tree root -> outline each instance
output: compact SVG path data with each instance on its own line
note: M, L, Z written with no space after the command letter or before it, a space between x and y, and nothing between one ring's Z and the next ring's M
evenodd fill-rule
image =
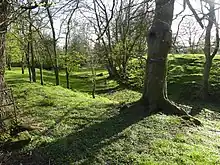
M120 108L120 112L123 112L129 109L135 109L135 111L138 109L143 109L146 113L148 115L152 115L161 112L167 115L174 115L182 117L183 120L191 121L194 124L198 126L202 126L202 124L200 120L192 116L186 112L183 108L179 107L173 102L169 100L164 98L163 100L158 103L157 103L151 105L145 100L141 99L138 101L131 104L128 104L124 105ZM130 107L136 107L134 108L128 108Z
M188 120L192 121L195 125L200 126L202 126L202 124L200 120L194 117L189 114L183 109L179 107L174 103L166 99L165 99L163 103L162 104L163 107L161 107L163 113L164 112L165 114L172 115L176 115L182 117L182 119L187 120Z

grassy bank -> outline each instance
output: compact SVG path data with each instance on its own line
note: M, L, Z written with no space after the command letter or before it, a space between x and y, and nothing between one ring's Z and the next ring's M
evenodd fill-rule
M110 164L127 164L158 165L183 164L190 165L199 164L203 165L220 164L219 153L220 155L220 115L219 111L220 107L216 104L196 102L190 101L191 105L184 106L190 110L190 106L196 106L200 107L201 113L195 116L202 121L203 126L199 127L190 122L187 122L176 116L168 116L161 114L150 116L146 116L145 112L141 111L120 111L121 104L135 101L139 99L141 95L140 93L126 89L112 89L118 86L116 82L107 80L107 85L105 85L106 72L100 71L105 75L98 78L97 90L103 91L94 100L91 95L91 81L88 75L90 72L83 70L72 75L71 80L72 90L65 89L65 76L61 72L61 86L53 86L54 80L53 73L49 71L44 71L45 86L41 86L39 83L29 83L27 74L21 75L19 69L13 67L13 70L7 72L6 77L8 83L13 88L14 94L18 108L18 117L21 122L33 127L34 131L24 132L17 137L12 139L12 141L23 139L31 138L31 142L22 149L0 155L0 161L3 164L17 164L21 163L30 165L35 164L64 164L68 165L75 164ZM179 93L175 90L182 92L185 88L184 83L188 84L199 84L201 76L202 58L198 56L190 63L192 56L176 56L170 56L169 67L169 90L170 96L181 102ZM219 81L214 73L219 74L217 66L219 64L217 59L214 65L216 69L212 71L211 82L217 85ZM196 79L195 74L199 74L200 78ZM194 67L198 60L198 66Z

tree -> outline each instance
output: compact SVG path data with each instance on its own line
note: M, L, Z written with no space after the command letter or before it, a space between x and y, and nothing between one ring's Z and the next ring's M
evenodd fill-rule
M215 1L204 1L209 5L207 17L208 23L208 24L206 28L205 41L204 52L205 56L205 60L203 76L203 85L202 89L203 93L203 99L207 99L208 98L209 88L209 82L210 72L212 65L212 61L216 54L217 54L219 47L219 28L216 20L215 11L216 11L215 6ZM214 24L215 26L216 30L216 36L214 49L212 51L211 38L211 33L213 26Z
M35 82L36 82L36 78L35 63L35 57L34 53L33 40L33 32L32 27L33 21L31 17L31 8L30 10L29 8L28 13L29 26L28 30L29 28L28 33L28 44L27 49L29 50L27 50L29 55L27 56L31 57L31 63L32 81Z
M57 43L56 34L54 26L53 16L52 15L50 9L51 4L46 3L48 4L46 4L46 9L50 24L52 33L53 42L53 46L54 62L54 69L56 80L56 85L59 85L60 84L59 75L59 69L58 56L56 46L57 48Z
M168 53L171 47L172 41L172 35L171 28L173 16L174 4L174 0L157 0L156 3L155 14L152 25L149 31L148 36L148 55L147 59L144 86L144 90L142 98L143 103L149 107L149 113L154 112L160 110L162 110L167 113L176 114L186 114L186 112L181 110L175 105L168 100L167 95L166 81L167 59Z
M72 12L71 10L70 15L67 22L67 26L65 40L65 49L64 47L65 51L65 58L66 56L67 57L68 53L68 49L70 37L70 30L71 30L70 28L73 15L78 7L79 7L79 0L76 2L76 5L74 9L72 9ZM67 58L66 58L65 62L66 79L66 84L68 89L70 88L69 81L69 68L67 62Z
M5 87L4 72L5 74L5 39L7 30L8 22L9 3L8 1L2 1L0 4L0 90L3 90ZM3 99L5 98L0 98L0 105L2 105Z
M148 54L146 66L144 85L144 89L143 94L141 99L141 103L148 107L149 113L155 113L161 111L167 114L181 115L185 115L192 118L187 112L180 108L174 103L168 99L167 92L167 79L166 81L167 73L167 56L172 44L172 33L171 28L173 17L174 4L175 0L157 0L156 3L155 13L152 25L149 31L148 36ZM195 124L200 124L202 123L193 117Z
M11 110L7 107L4 106L7 105L8 99L7 95L6 95L8 91L5 88L7 87L6 84L4 76L5 72L5 42L8 25L8 18L9 6L9 2L7 1L1 1L0 6L0 132L6 130L8 125L4 125L7 123L11 123L11 116L12 115L8 115L12 113L8 111ZM2 118L3 114L7 114L7 118L8 117L10 116L9 121L9 122Z
M192 54L196 54L199 53L199 42L204 35L201 29L197 24L195 20L196 19L191 18L187 18L183 23L179 32L178 39L182 40L182 42L185 42L186 40L186 44L188 47L188 53Z
M25 22L23 19L21 22L20 28L21 26L21 35L23 39L24 40L19 41L23 44L22 45L24 51L24 55L25 54L22 59L22 63L24 63L23 61L24 59L24 57L25 55L27 67L28 69L29 80L31 83L32 79L31 67L30 60L30 55L28 47L28 44L25 43L28 43L28 36L26 34L26 29ZM22 69L24 68L22 65Z
M152 13L147 11L150 9L148 2L144 1L139 4L136 2L132 0L127 0L129 1L121 1L121 3L118 11L115 13L116 17L117 18L113 19L112 26L113 26L112 31L113 31L112 35L113 41L113 59L115 62L117 70L120 80L125 82L129 79L127 71L128 64L131 59L144 56L145 53L147 48L147 33L150 25L152 21Z
M113 4L111 9L108 8L108 5L99 0L93 0L93 8L95 17L95 21L91 20L94 25L95 32L98 37L95 47L99 46L99 50L95 54L100 54L100 58L103 58L102 62L106 67L108 71L110 79L111 77L119 81L119 83L126 83L129 78L128 72L128 64L132 58L136 58L144 55L147 48L146 43L147 37L147 32L150 25L152 21L152 12L149 12L149 9L153 6L151 6L149 1L143 1L125 0L123 1L121 0L109 2L109 3Z
M116 4L116 0L112 0L112 5L111 9L108 9L106 4L104 4L102 0L93 0L93 5L96 23L95 22L94 28L98 37L99 43L101 43L105 49L105 51L104 56L105 56L107 61L106 66L107 69L110 77L112 78L119 77L117 71L115 64L115 62L112 58L112 40L111 36L110 23L113 18L115 6ZM109 13L110 10L110 15Z

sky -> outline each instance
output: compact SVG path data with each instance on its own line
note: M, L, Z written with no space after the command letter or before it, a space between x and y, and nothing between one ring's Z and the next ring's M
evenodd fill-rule
M190 8L186 8L184 12L175 20L173 22L172 26L172 30L175 31L177 30L177 27L183 15L188 15L193 13L188 9ZM177 0L175 1L174 14L174 18L175 16L175 15L179 13L181 10L182 12L183 6L183 0ZM201 9L200 0L190 0L190 2L194 8L197 12L197 13L201 12ZM220 13L218 9L216 12L216 17L219 22L220 17ZM216 3L216 4L215 8L219 8L220 6L220 2L218 3ZM193 16L192 18L191 16L191 20L192 19L194 19L196 21ZM204 12L206 12L205 9L205 7L202 8L204 8ZM190 17L185 18L187 19L190 18ZM219 1L217 0L215 0L217 2ZM214 1L214 0L211 0L213 1Z
M193 40L194 38L196 44L201 38L200 39L201 34L204 34L204 29L201 28L194 17L195 16L188 17L187 16L181 24L180 32L179 35L178 40L187 46L188 45L189 34L188 36L190 29L192 32L194 28ZM191 15L192 13L188 7L187 7L183 13L176 19L173 22L172 27L172 31L174 35L178 30L178 25L180 21L184 15ZM174 10L174 18L175 16L175 15L182 11L183 7L183 0L176 0ZM201 5L200 0L190 0L190 2L198 14L201 13ZM220 14L219 10L216 10L216 18L219 23L220 21ZM218 3L216 3L215 8L220 8L220 2L217 0L214 1ZM212 31L212 37L215 38L215 28L213 28ZM207 21L203 21L203 25L207 26ZM204 13L208 13L207 12L203 4L203 7ZM211 0L213 1L215 0ZM185 25L185 29L184 27ZM201 15L200 16L201 18Z
M192 14L190 10L186 7L185 11L180 15L179 16L178 18L173 21L172 25L172 29L173 33L176 33L177 31L178 25L180 21L182 18L182 16ZM183 0L175 0L174 12L174 16L183 10ZM200 27L194 18L195 17L186 17L181 25L184 24L186 24L187 20L192 20L190 21L194 22L196 29L198 29L198 33L202 33L203 30ZM199 13L201 10L200 0L190 0L190 2L196 11ZM55 26L56 24L56 29L59 29L60 24L60 20L57 20ZM220 16L220 12L218 10L216 13L217 20L219 20ZM106 3L107 1L107 3L112 2L107 0L106 0L102 0ZM218 4L216 4L216 8L220 7L220 3ZM182 35L183 41L185 37L188 38L186 37L188 36L183 36ZM218 2L217 0L215 1ZM62 40L61 43L62 45Z

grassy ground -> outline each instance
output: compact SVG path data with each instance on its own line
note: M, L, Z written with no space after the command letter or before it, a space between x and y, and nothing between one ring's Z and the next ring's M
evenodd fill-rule
M145 112L141 111L120 111L120 105L138 100L142 94L137 92L125 89L116 89L117 83L109 80L105 86L105 78L98 77L97 89L101 94L97 95L96 99L92 99L91 92L91 80L87 78L89 72L85 70L72 75L71 80L72 91L59 86L53 86L54 80L52 73L48 71L44 71L46 85L42 86L38 83L29 84L27 75L21 75L19 70L13 67L13 71L7 71L6 78L9 84L13 88L14 94L19 110L18 112L20 121L35 128L33 131L25 132L21 133L19 137L12 139L14 141L21 139L31 138L31 142L21 150L0 154L0 163L13 165L20 164L29 165L34 164L38 165L49 164L65 165L80 164L94 164L109 165L118 164L165 165L185 164L190 165L199 164L203 165L220 164L220 114L219 112L220 106L214 104L193 102L189 100L191 104L198 106L202 109L201 113L196 116L202 121L203 126L199 127L190 122L187 122L176 116L168 116L161 114L150 116L146 116ZM194 75L200 73L201 66L193 67L190 62L191 57L176 56L170 56L169 75L169 85L170 95L175 99L180 101L181 96L179 92L175 92L176 89L180 90L184 82L198 85L201 80ZM195 64L198 59L199 66L203 63L199 56L195 56L196 60L191 63ZM61 85L65 87L65 79L64 74L61 74ZM211 81L215 84L219 83L216 76L212 76ZM218 60L215 61L214 66L218 64ZM218 73L215 69L212 73ZM194 71L191 75L189 70Z
M198 96L201 88L202 80L202 75L204 63L204 57L205 56L196 54L194 55L171 55L170 54L168 64L169 62L168 73L168 82L169 94L172 98L173 99L180 101L187 100L194 100L198 99ZM219 102L220 91L220 87L219 85L220 81L219 76L220 78L220 55L217 55L213 60L213 64L212 69L210 75L210 84L211 82L210 91L210 101L217 102Z

